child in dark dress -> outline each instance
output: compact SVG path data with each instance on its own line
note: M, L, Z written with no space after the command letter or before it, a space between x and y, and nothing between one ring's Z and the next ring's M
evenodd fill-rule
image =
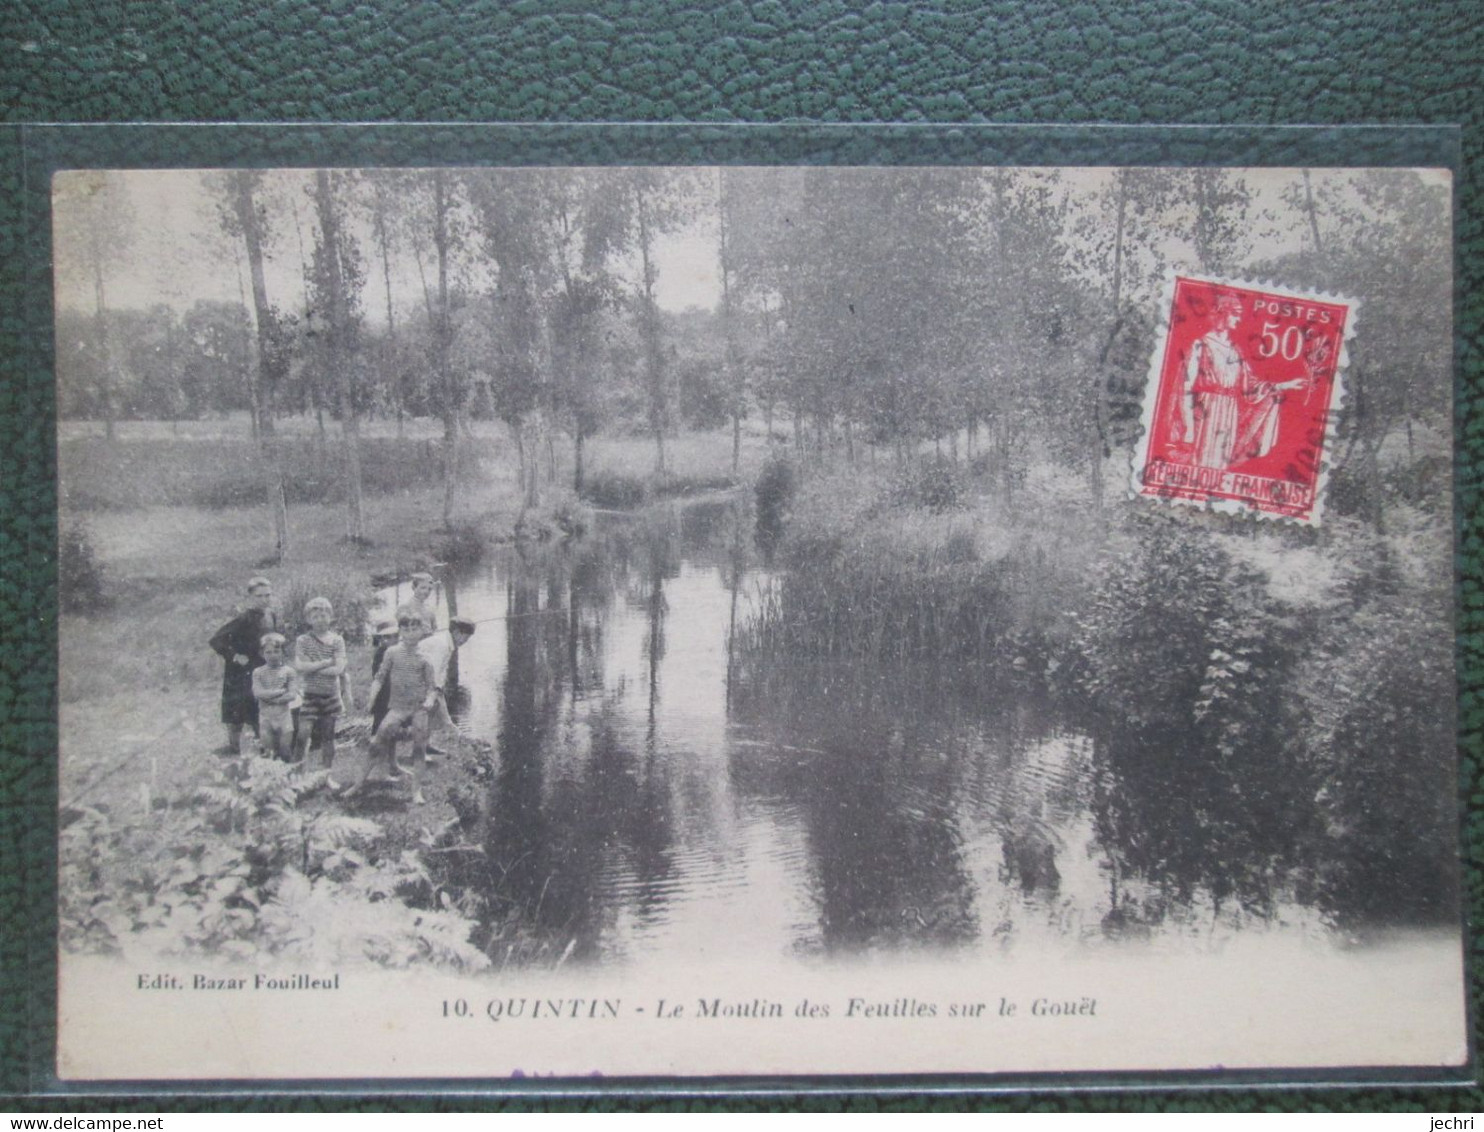
M220 628L208 644L225 661L221 705L221 718L227 729L227 753L241 754L241 735L244 727L251 727L255 735L258 730L258 708L252 685L252 672L265 663L260 642L265 634L280 630L279 619L271 607L273 587L266 577L254 577L247 583L248 607Z

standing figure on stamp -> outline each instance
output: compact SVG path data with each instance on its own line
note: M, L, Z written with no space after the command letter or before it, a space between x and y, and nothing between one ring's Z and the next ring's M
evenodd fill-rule
M1258 380L1231 336L1244 314L1239 298L1225 292L1216 298L1211 329L1193 344L1186 366L1185 391L1179 402L1185 443L1193 445L1195 464L1224 470L1242 461L1268 455L1277 441L1281 392L1306 386L1304 378L1274 384Z

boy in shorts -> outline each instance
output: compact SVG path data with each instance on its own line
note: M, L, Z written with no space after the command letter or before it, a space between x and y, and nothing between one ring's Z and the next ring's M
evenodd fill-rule
M292 757L294 737L293 710L299 706L299 686L296 670L286 663L286 640L280 633L270 632L262 636L260 646L265 663L252 671L252 690L258 705L259 737L265 755L286 762Z
M350 797L360 792L377 769L382 769L385 780L398 781L402 776L396 769L395 752L398 741L410 739L412 743L411 772L414 805L425 804L419 780L426 753L429 713L438 699L433 665L416 647L427 632L421 614L413 605L406 605L398 613L399 642L386 653L369 692L373 703L384 684L389 687L387 712L372 740L362 780L344 795Z
M312 744L320 749L323 769L332 771L335 755L335 727L342 710L340 683L347 664L346 644L342 636L332 628L333 610L331 603L325 597L316 597L307 603L304 612L311 629L297 638L294 649L295 667L301 682L302 700L296 755L306 772L310 771L309 750ZM331 778L328 785L337 790L338 784Z

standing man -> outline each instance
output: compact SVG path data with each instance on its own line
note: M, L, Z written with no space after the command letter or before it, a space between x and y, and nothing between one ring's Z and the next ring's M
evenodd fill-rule
M433 633L417 644L417 651L429 661L433 669L437 698L429 718L429 735L437 735L440 731L453 730L458 736L447 706L447 683L451 662L456 651L474 635L475 623L463 618L451 618L449 630ZM430 750L439 750L430 746Z

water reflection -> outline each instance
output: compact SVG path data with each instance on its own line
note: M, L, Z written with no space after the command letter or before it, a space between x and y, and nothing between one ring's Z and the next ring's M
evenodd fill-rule
M1262 830L1249 831L1250 861L1215 860L1170 797L1174 763L1145 766L1088 733L1034 683L984 672L817 662L770 666L737 644L737 627L770 584L741 509L724 502L608 519L592 534L564 545L510 550L491 565L452 580L446 598L464 617L492 620L463 651L464 727L493 746L478 835L483 855L449 859L450 880L481 893L490 947L497 962L564 955L571 961L847 953L926 948L1075 948L1161 932L1205 933L1261 918L1318 926L1291 891L1259 882L1270 877ZM1247 900L1227 900L1234 867Z

